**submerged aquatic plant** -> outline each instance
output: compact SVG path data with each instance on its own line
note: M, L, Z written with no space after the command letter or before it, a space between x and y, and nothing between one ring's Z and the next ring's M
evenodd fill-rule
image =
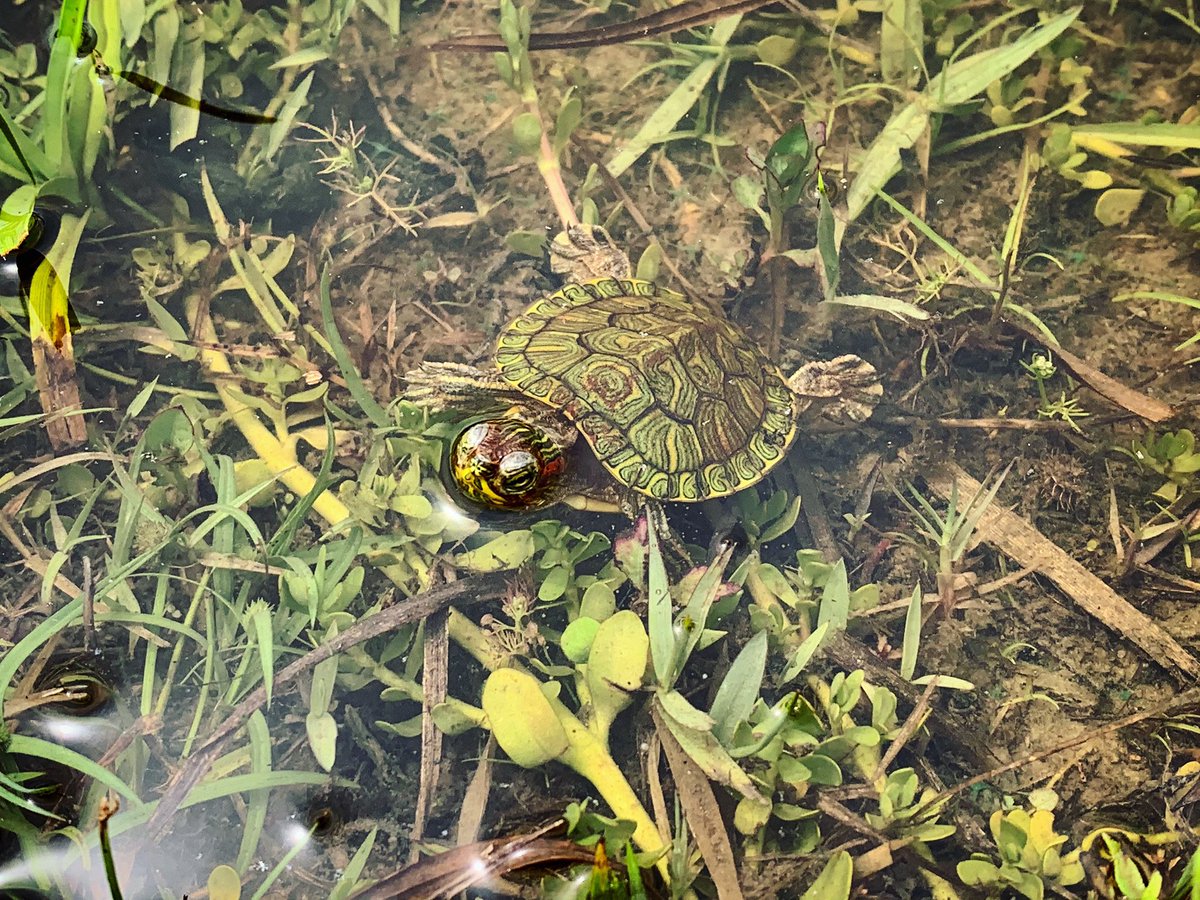
M1041 790L1030 795L1030 807L1026 809L996 810L989 819L990 829L999 857L973 853L971 859L960 862L957 867L958 877L967 885L980 887L991 897L998 897L1011 890L1030 900L1040 900L1046 894L1048 882L1058 888L1066 888L1082 882L1085 876L1078 848L1064 852L1069 840L1068 835L1055 832L1053 810L1059 800L1052 790Z
M1065 421L1077 434L1082 432L1076 420L1089 417L1090 413L1083 409L1076 398L1067 399L1065 390L1056 401L1050 400L1044 384L1058 372L1049 354L1035 353L1029 363L1021 361L1021 365L1036 384L1041 401L1038 410L1038 417Z

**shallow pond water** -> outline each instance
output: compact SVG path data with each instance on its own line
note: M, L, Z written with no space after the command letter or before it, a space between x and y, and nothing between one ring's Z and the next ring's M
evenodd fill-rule
M1200 455L1196 448L1200 206L1200 27L1189 2L1069 7L934 3L756 6L722 14L598 4L539 4L529 25L514 8L376 0L0 2L0 307L5 323L0 400L0 897L124 897L587 896L601 838L620 884L590 896L976 897L1016 890L1113 897L1113 859L1176 884L1193 851ZM448 459L455 436L490 414L514 415L549 432L499 431L500 462L467 486L488 495L517 458L515 511L485 510L464 497ZM840 378L784 380L810 363L860 356L883 384L857 416L831 415ZM619 251L585 255L592 283L547 245L578 220L607 227ZM554 335L538 353L560 381L524 379L514 337L537 327ZM558 31L580 35L568 49L536 49ZM617 25L653 14L634 42ZM645 888L624 881L636 850ZM530 493L523 477L562 479Z

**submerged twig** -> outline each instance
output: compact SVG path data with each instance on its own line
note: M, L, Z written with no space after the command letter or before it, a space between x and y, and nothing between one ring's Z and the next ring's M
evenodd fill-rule
M920 805L914 816L920 815L923 810L936 808L950 799L978 784L994 781L1000 776L1124 729L1149 719L1166 717L1200 704L1200 688L1192 688L1148 709L1122 718L1100 727L1087 729L1084 733L1048 748L1030 754L974 776L947 789Z
M448 654L447 612L443 609L425 619L422 673L422 720L419 786L415 812L409 861L414 864L420 856L419 843L424 834L429 811L438 788L443 747L441 730L434 724L433 709L447 699Z
M881 758L869 780L874 783L884 776L899 753L923 724L929 709L932 696L939 684L940 676L934 675L922 693L913 709Z
M751 12L776 0L692 0L659 12L640 17L630 21L570 32L544 32L531 34L528 47L531 51L557 49L578 49L617 44L701 26L729 16ZM504 51L506 47L500 36L495 34L475 34L439 41L425 48L431 51L489 52Z
M1030 340L1045 347L1054 353L1060 363L1070 370L1075 377L1106 399L1143 419L1156 424L1171 418L1176 414L1176 410L1169 405L1127 386L1105 374L1085 360L1071 353L1055 342L1048 340L1046 336L1014 318L1010 318L1007 323Z

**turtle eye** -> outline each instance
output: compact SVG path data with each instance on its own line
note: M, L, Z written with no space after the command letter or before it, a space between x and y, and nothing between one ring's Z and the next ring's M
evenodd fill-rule
M507 509L527 509L539 506L552 499L552 490L566 466L560 449L544 430L518 419L501 418L477 423L461 432L452 445L450 455L450 470L457 487L468 499L486 506Z

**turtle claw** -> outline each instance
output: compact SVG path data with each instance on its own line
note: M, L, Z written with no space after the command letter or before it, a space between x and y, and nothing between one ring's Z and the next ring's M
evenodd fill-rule
M841 425L858 424L869 418L884 392L875 367L856 355L843 355L831 360L811 362L799 368L788 380L788 385L802 401L818 403L820 417Z

